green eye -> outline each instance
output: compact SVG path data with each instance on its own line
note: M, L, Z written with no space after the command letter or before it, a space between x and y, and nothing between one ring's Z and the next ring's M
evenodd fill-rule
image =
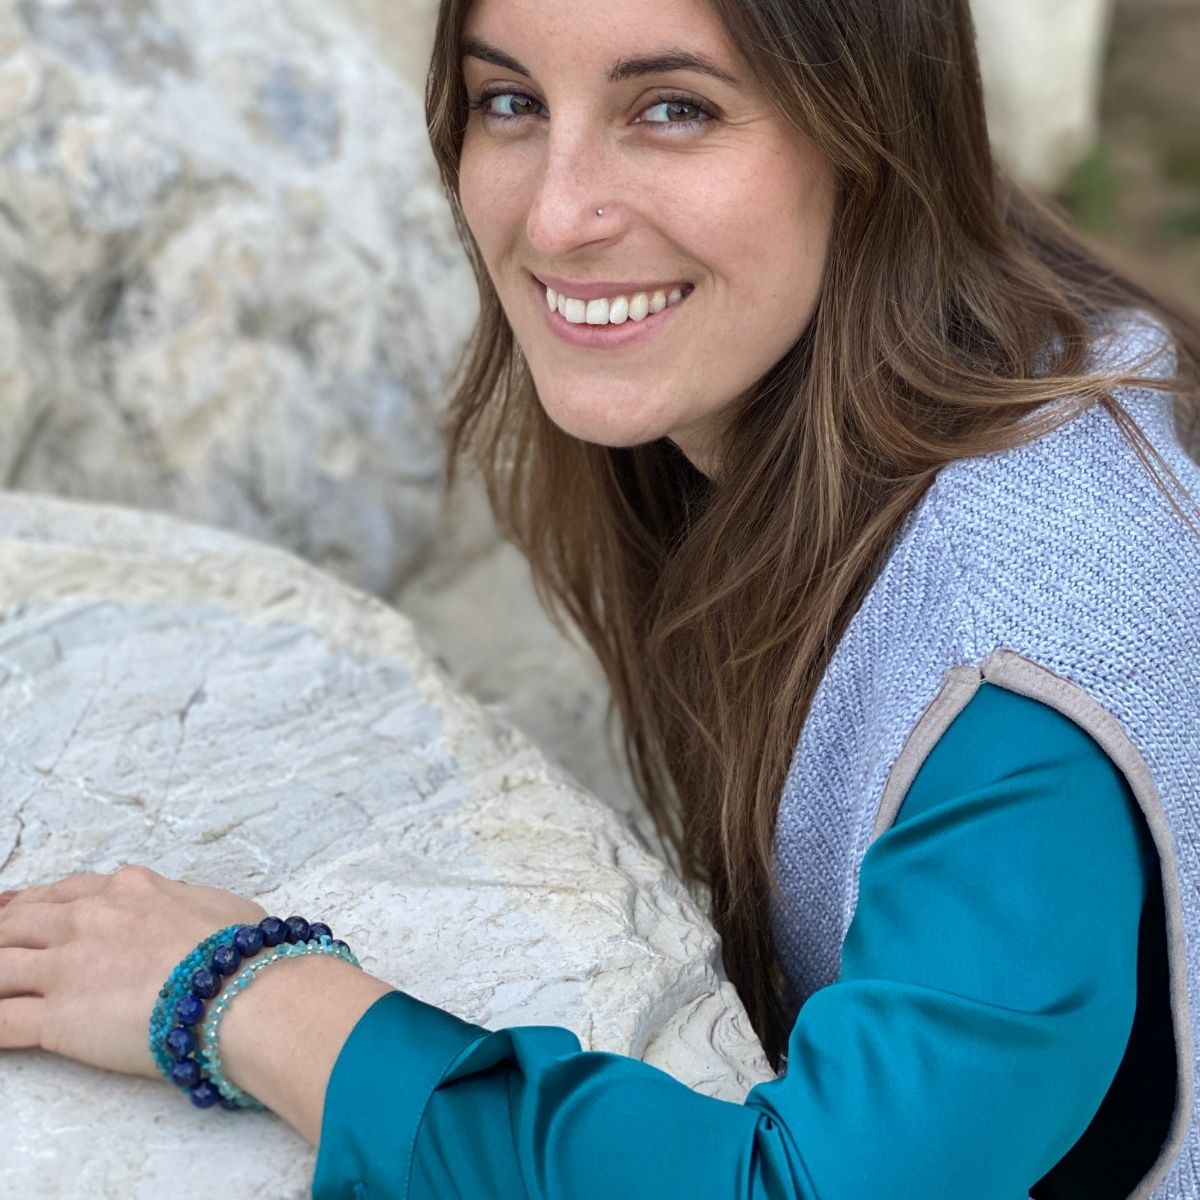
M523 110L527 106L538 107L538 102L528 95L515 92L497 92L482 97L470 103L469 107L473 110L481 110L485 118L502 120L519 119L533 114ZM516 111L507 113L491 111L487 106L494 100L505 100L510 98L516 107Z
M691 132L716 121L716 115L701 103L688 96L669 96L660 98L646 108L636 123L651 126L660 126L673 132ZM486 123L518 122L537 115L535 110L542 107L539 101L526 94L512 91L494 91L469 101L468 109L479 112ZM690 110L701 115L675 121L669 116L664 120L645 120L643 115L655 109L662 109L677 113L681 110ZM490 106L493 100L509 101L509 112L494 111Z
M668 111L684 109L689 109L699 113L706 113L702 106L690 100L663 100L649 107L646 112L660 108ZM665 120L660 122L648 122L652 123L694 125L703 123L701 119L695 118L676 121L669 117Z

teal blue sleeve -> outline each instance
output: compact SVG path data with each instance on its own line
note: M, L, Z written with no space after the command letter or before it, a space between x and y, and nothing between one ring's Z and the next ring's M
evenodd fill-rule
M703 1096L653 1066L611 1052L582 1050L574 1033L554 1026L514 1026L490 1032L397 990L384 996L362 1016L340 1051L329 1084L312 1191L314 1200L600 1200L644 1195L663 1200L876 1200L884 1195L939 1200L1020 1200L1084 1132L1116 1073L1133 1023L1139 917L1158 857L1125 779L1092 739L1069 719L1034 700L985 683L934 747L910 789L893 826L872 844L862 862L858 905L846 937L839 979L808 998L789 1037L787 1074L755 1086L741 1104Z

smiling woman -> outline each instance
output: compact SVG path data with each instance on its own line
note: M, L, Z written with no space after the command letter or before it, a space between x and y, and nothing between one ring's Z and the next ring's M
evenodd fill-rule
M828 161L777 117L708 4L675 5L671 16L622 8L620 38L611 33L612 9L581 16L573 5L546 31L543 16L521 5L477 5L463 34L461 68L469 113L458 168L458 190L464 216L535 379L542 408L561 430L587 442L629 447L668 437L694 460L700 460L731 397L746 393L801 335L815 308L832 221L834 176ZM601 323L600 299L622 319L602 335L565 326ZM551 284L561 321L548 319L545 297L530 293L530 277ZM649 318L666 308L673 288L688 292L687 304L669 320ZM581 354L579 350L621 349L620 356ZM688 30L687 46L679 46L678 30Z
M526 553L546 604L582 630L607 672L638 787L684 878L710 903L726 968L781 1079L752 1091L740 1111L701 1101L636 1064L597 1061L513 1030L492 1034L439 1076L414 1148L411 1194L1018 1197L1180 1197L1200 1194L1195 1058L1200 970L1200 856L1191 853L1200 767L1177 733L1199 706L1200 472L1180 447L1178 421L1200 419L1200 322L1111 267L1052 210L1007 179L990 154L968 0L611 0L445 0L440 9L426 102L431 145L479 287L482 311L452 398L448 462L480 464L499 523ZM380 1029L363 1024L346 1048L330 1097L343 1098ZM1086 880L1072 799L1085 796L1097 875Z

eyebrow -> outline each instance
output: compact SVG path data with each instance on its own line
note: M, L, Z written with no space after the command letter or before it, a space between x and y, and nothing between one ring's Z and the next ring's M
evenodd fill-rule
M742 82L704 55L680 48L665 48L656 54L618 60L608 72L608 82L614 83L632 78L675 71L688 70L709 75L736 88L742 88ZM462 39L462 55L481 59L531 79L533 75L514 58L498 48L481 39L467 36Z

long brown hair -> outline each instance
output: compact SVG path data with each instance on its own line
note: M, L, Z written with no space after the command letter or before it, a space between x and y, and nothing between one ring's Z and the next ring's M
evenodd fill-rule
M634 781L683 879L710 904L728 974L776 1071L787 1042L789 1016L769 932L772 839L781 788L816 686L841 635L877 574L899 525L947 462L1032 441L1098 402L1106 407L1181 517L1188 517L1150 460L1159 464L1181 497L1195 503L1111 392L1133 382L1175 391L1180 418L1200 427L1200 320L1113 269L1054 209L1015 186L991 160L968 0L709 0L780 115L827 157L838 175L838 207L818 306L805 332L734 411L719 452L719 479L702 476L668 440L618 450L582 442L560 431L546 415L458 202L458 167L467 112L459 46L471 0L442 0L426 96L428 133L459 231L477 278L482 309L449 406L448 451L451 481L460 458L480 466L500 526L529 558L542 602L555 619L582 632L608 675ZM1093 333L1129 307L1148 311L1174 335L1180 368L1173 380L1087 370Z

